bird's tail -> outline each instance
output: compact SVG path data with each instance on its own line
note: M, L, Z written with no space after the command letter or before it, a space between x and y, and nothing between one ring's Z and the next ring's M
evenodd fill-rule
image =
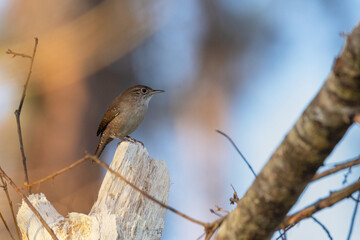
M101 154L105 148L105 147L108 143L112 141L112 139L107 136L103 132L100 137L99 142L96 149L94 154L99 158Z

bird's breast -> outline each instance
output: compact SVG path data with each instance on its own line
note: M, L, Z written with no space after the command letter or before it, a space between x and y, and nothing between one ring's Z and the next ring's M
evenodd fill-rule
M119 138L121 139L132 133L140 124L143 120L145 116L148 107L144 107L140 106L136 108L129 108L123 111L118 115L115 117L113 121L109 124L112 130L111 132L112 137Z

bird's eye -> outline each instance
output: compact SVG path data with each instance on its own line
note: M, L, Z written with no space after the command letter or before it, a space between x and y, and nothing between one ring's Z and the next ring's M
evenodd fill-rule
M142 93L146 93L147 91L147 89L145 88L143 88L141 89Z

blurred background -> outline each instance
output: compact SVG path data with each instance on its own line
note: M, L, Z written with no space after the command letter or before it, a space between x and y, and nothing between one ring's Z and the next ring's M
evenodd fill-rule
M304 109L321 87L344 43L341 33L349 33L360 21L360 2L355 0L341 1L284 1L216 0L200 1L130 0L34 1L0 0L0 166L20 185L25 181L13 111L18 107L30 60L19 57L13 58L4 52L9 49L31 55L35 36L39 38L39 45L21 118L25 150L27 156L30 181L39 179L70 164L83 156L85 151L93 152L97 144L96 129L109 103L126 88L140 83L167 91L152 98L146 119L131 136L143 142L152 157L165 160L169 168L171 179L169 205L199 220L210 221L218 218L208 210L216 205L230 211L233 207L229 203L233 185L241 198L254 179L253 175L226 139L214 130L219 129L230 135L247 158L256 172L260 170ZM72 211L88 213L96 197L104 172L95 164L85 163L32 190L36 192L43 192L61 214L65 215ZM292 210L293 212L355 181L360 173L359 168L353 168L344 185L345 171L310 185ZM347 200L315 215L330 231L334 239L346 239L355 203L351 200ZM328 159L323 169L357 156L360 148L360 127L354 125ZM204 232L201 227L168 212L163 239L196 239ZM326 233L310 219L302 222L288 232L288 239L328 239ZM0 191L0 211L13 226L5 195ZM105 150L101 158L109 163L113 157L118 141L113 141ZM8 234L0 223L0 239L8 239ZM21 200L11 191L17 209ZM353 233L353 239L360 235L358 226ZM356 225L360 222L358 213Z

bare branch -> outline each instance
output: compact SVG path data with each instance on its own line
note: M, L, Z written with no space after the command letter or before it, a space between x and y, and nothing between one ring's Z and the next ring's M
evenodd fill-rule
M313 216L310 217L314 220L314 221L320 225L327 234L330 240L334 240L333 239L329 231L325 226L326 225L324 225L317 219Z
M21 190L26 188L30 188L34 186L35 185L40 184L47 181L51 179L53 179L57 176L67 171L84 162L89 159L88 158L87 156L84 157L78 160L72 164L58 171L54 172L54 173L47 176L41 179L36 181L29 184L24 184L26 185L18 188Z
M32 68L37 48L38 43L38 39L36 37L35 39L35 43L33 51L32 57L26 55L13 52L10 49L6 52L9 54L14 54L14 58L16 56L29 57L31 58L29 70L27 77L22 94L18 109L16 109L14 113L16 117L17 127L20 146L20 150L22 155L24 171L25 173L25 181L28 185L29 184L29 180L27 168L27 162L25 153L24 148L22 135L20 119L20 116L23 104L25 99L27 87L29 82L32 71ZM31 188L29 188L28 191L31 192Z
M210 225L209 223L205 223L194 219L186 215L167 205L153 197L148 194L148 193L134 185L121 175L112 169L105 163L101 161L95 156L87 154L86 153L86 158L90 159L105 168L110 172L123 181L134 189L141 193L143 195L148 198L154 202L178 215L190 221L200 225L206 228Z
M210 212L214 214L219 217L223 217L225 215L222 215L218 212L222 212L227 214L230 212L226 210L225 210L222 208L216 205L215 204L215 209L210 209Z
M2 183L2 187L6 195L8 203L9 204L12 215L13 220L15 227L17 233L18 239L21 239L20 234L20 232L17 221L15 214L15 213L12 202L9 195L7 185L2 176L0 176L1 181Z
M10 49L9 48L6 52L6 54L14 55L11 57L15 58L16 56L25 57L23 58L28 58L32 59L32 57L28 55L20 53L17 53L13 51Z
M359 82L360 70L360 24L346 37L346 44L341 53L336 59L331 72L321 89L304 111L258 175L242 199L238 201L235 209L228 215L219 232L216 239L238 239L240 235L242 239L266 239L271 237L306 187L311 181L316 172L323 164L325 160L353 123L353 116L359 112L360 106L360 86Z
M233 197L228 200L230 200L230 204L232 205L236 203L240 200L238 196L237 192L231 183L231 186L234 192L233 193Z
M0 217L5 227L11 238L11 239L15 240L15 239L12 234L3 216L0 211ZM21 240L20 237L19 240Z
M285 240L286 236L285 234L283 235L281 231L282 230L278 230L279 235L280 234L278 238L281 238L281 240Z
M226 210L225 210L222 208L216 205L215 206L215 210L218 211L223 212L227 214L230 212Z
M213 223L205 223L194 219L186 215L167 205L161 202L148 194L147 193L131 183L121 175L113 170L106 164L99 160L96 156L91 156L93 155L86 154L84 157L78 160L72 164L46 177L32 183L19 188L17 189L19 190L39 184L51 179L52 179L58 175L63 173L86 161L86 160L90 160L100 165L105 168L110 172L123 181L128 184L133 188L138 191L146 197L163 207L186 219L190 221L198 224L201 225L206 228L210 226L211 228L212 224Z
M350 196L355 192L360 190L360 180L359 180L347 187L338 191L332 192L329 197L321 199L307 207L301 210L296 213L286 217L282 224L280 225L284 228L290 225L294 225L301 221L302 220L310 217L315 213L323 209L331 206Z
M343 185L347 183L347 179L348 177L351 173L351 168L352 167L348 168L348 170L344 176L344 179L342 183Z
M25 195L18 189L16 185L12 180L11 178L7 176L7 174L3 171L1 167L0 168L0 174L15 190L18 194L25 202L28 206L38 218L50 235L54 240L58 240L58 239L52 229L51 229L43 218L36 209L31 203Z
M195 240L199 240L206 235L204 234L206 233L203 233Z
M286 232L290 230L291 228L295 226L296 225L291 225L287 227L288 228L283 229L283 233L275 239L277 240L281 238L281 239L285 238L286 240Z
M227 217L229 215L227 215L211 223L206 227L205 228L205 234L206 232L205 240L210 240L213 235L218 229L222 224Z
M354 211L353 213L351 222L348 235L347 240L350 240L351 238L353 227L355 222L355 218L356 216L359 203L360 197L360 190L358 196L356 203L355 201L355 206Z
M360 202L360 200L356 199L351 195L350 198L354 201L358 203Z
M213 209L210 209L210 212L214 214L219 217L223 217L224 216L218 213Z
M335 165L335 167L331 169L325 171L321 173L317 174L313 177L312 181L315 181L332 174L344 169L349 168L353 166L359 165L360 163L360 157L357 158L357 159L340 164Z
M247 165L255 177L255 179L257 175L256 174L252 167L241 152L234 142L228 135L223 132L219 130L216 130L216 132L217 132L224 136L228 139L239 154Z

